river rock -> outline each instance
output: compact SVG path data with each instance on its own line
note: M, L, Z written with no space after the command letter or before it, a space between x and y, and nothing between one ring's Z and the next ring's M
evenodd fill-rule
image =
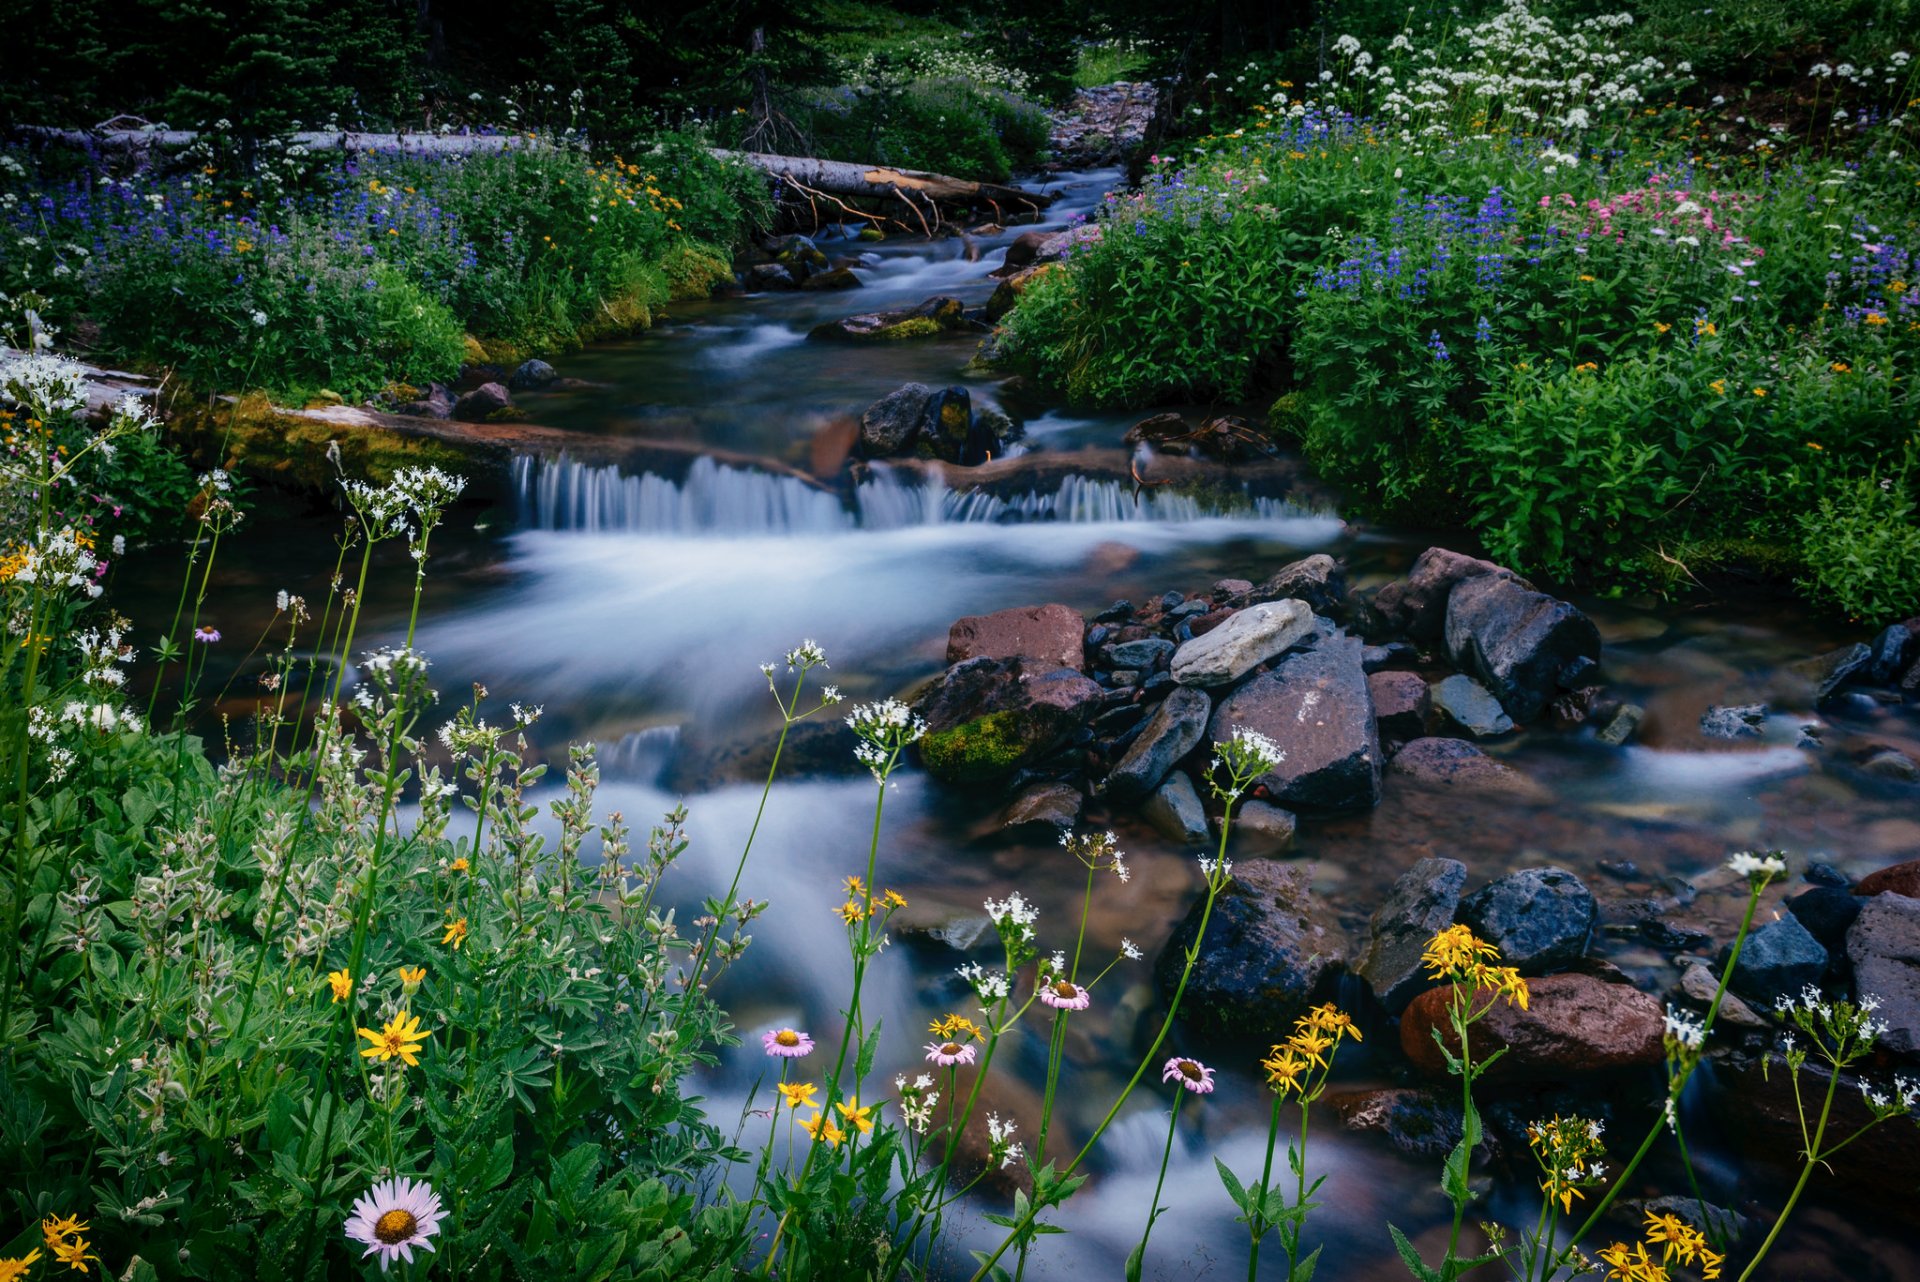
M953 664L980 657L996 659L1025 658L1043 666L1082 669L1084 623L1078 611L1060 603L1006 609L982 616L965 616L950 627L946 656L947 663Z
M1770 1010L1782 996L1797 996L1806 985L1820 983L1829 963L1828 952L1795 916L1787 915L1753 930L1745 941L1729 987ZM1717 961L1723 969L1731 953L1731 943L1722 948Z
M1188 846L1201 846L1207 844L1209 833L1207 817L1199 795L1192 781L1185 773L1177 771L1168 775L1141 807L1141 814L1155 829L1170 840Z
M1288 564L1259 585L1246 592L1242 603L1252 604L1289 599L1304 600L1315 611L1328 612L1344 600L1347 590L1346 571L1332 556L1321 553Z
M1456 666L1485 683L1516 722L1524 723L1537 717L1560 691L1577 688L1599 667L1600 639L1596 626L1575 607L1533 590L1512 579L1485 574L1459 583L1447 599L1445 645Z
M1844 948L1848 930L1859 915L1863 901L1845 889L1825 886L1814 886L1786 901L1786 907L1831 954Z
M1433 704L1444 727L1477 739L1495 737L1512 731L1516 727L1497 698L1479 682L1463 674L1456 673L1445 678L1432 691Z
M536 359L529 359L516 368L508 380L508 388L512 391L536 390L548 387L558 379L558 372L547 362Z
M1664 1012L1659 1000L1627 983L1584 973L1562 973L1529 980L1530 1000L1525 1011L1500 998L1470 1030L1473 1056L1479 1063L1505 1047L1506 1053L1486 1071L1489 1080L1568 1077L1661 1064L1663 1057ZM1448 1074L1445 1060L1432 1034L1438 1028L1455 1054L1461 1048L1445 1016L1451 989L1445 985L1420 993L1408 1006L1400 1024L1401 1048L1418 1069L1437 1077ZM1486 1003L1493 995L1482 990L1475 1006Z
M461 422L485 422L497 415L512 408L512 402L507 389L498 382L488 382L460 396L453 406L452 417Z
M1495 576L1524 583L1510 569L1434 546L1421 554L1405 579L1386 584L1372 597L1371 608L1387 631L1404 633L1417 640L1436 641L1443 635L1448 599L1456 585L1472 577Z
M1101 687L1070 667L1049 667L1025 659L975 658L950 667L917 704L930 729L917 746L922 760L933 776L954 783L979 783L1004 777L1046 755L1081 729L1098 709L1105 695Z
M1473 744L1458 739L1429 737L1414 740L1402 746L1393 757L1390 769L1394 775L1416 784L1469 792L1506 793L1533 799L1545 799L1545 790L1521 773L1490 757Z
M1646 716L1646 709L1636 704L1623 702L1616 705L1599 723L1595 736L1598 742L1615 747L1623 746L1633 738Z
M1890 893L1920 900L1920 860L1911 860L1881 869L1862 878L1853 888L1854 894L1865 898Z
M1535 975L1569 966L1585 954L1597 913L1595 898L1578 876L1560 867L1525 869L1496 880L1460 902L1458 919L1501 950L1503 964L1515 966L1525 974Z
M1284 761L1259 780L1273 801L1293 809L1333 810L1367 808L1379 802L1381 757L1372 704L1360 662L1361 641L1336 633L1313 649L1286 653L1272 667L1242 686L1217 706L1208 731L1214 743L1226 741L1242 727L1268 736L1287 754ZM1304 611L1304 603L1280 602L1246 611L1294 606Z
M1418 993L1433 985L1420 958L1432 937L1452 924L1466 876L1466 865L1454 859L1430 857L1419 860L1395 882L1370 919L1368 944L1356 970L1388 1014L1398 1015Z
M769 262L752 265L745 273L743 283L749 291L784 291L797 289L801 281L786 264Z
M863 286L863 282L851 267L842 266L834 269L809 273L801 284L801 290L815 292L859 288Z
M1910 660L1920 656L1920 617L1903 623L1890 624L1877 636L1871 646L1871 659L1866 673L1867 679L1879 685L1891 685L1903 672Z
M1679 990L1683 996L1702 1008L1710 1008L1719 989L1719 975L1703 963L1697 961L1683 969ZM1730 990L1722 994L1716 1020L1735 1026L1746 1028L1770 1028L1769 1021Z
M1079 788L1067 783L1045 782L1035 784L1022 791L1002 814L999 825L1003 831L1046 829L1069 830L1078 822L1084 798Z
M1218 896L1179 1016L1205 1038L1230 1039L1238 1046L1257 1049L1287 1037L1297 1016L1325 994L1340 971L1345 947L1331 919L1311 896L1309 866L1257 860L1235 868L1232 881ZM1170 998L1197 934L1204 904L1197 901L1167 942L1156 963L1155 978L1162 998Z
M1703 734L1713 738L1730 740L1762 737L1764 733L1764 721L1769 709L1765 703L1733 706L1712 705L1700 718L1700 727Z
M1826 653L1796 666L1796 670L1814 683L1814 702L1817 707L1838 691L1842 685L1857 677L1864 677L1873 664L1873 650L1864 643L1856 643Z
M1172 675L1181 685L1210 687L1230 684L1263 662L1290 648L1314 629L1314 616L1304 601L1288 600L1253 606L1234 614L1219 626L1182 644L1171 660Z
M1158 788L1174 765L1194 749L1204 737L1213 706L1205 691L1177 685L1160 703L1150 720L1108 775L1106 789L1108 796L1119 805L1139 802Z
M1279 855L1292 846L1297 830L1297 818L1289 811L1259 800L1245 800L1233 812L1229 854L1234 858ZM1219 825L1216 820L1212 827L1217 836Z
M437 382L427 384L425 395L415 400L396 405L393 410L394 414L417 417L423 417L445 420L451 417L456 400L444 384Z
M1801 1167L1803 1106L1815 1118L1829 1092L1833 1070L1811 1055L1795 1080L1774 1054L1764 1064L1759 1056L1736 1054L1716 1057L1706 1097L1714 1121L1742 1158L1775 1171L1778 1187L1785 1187ZM1863 1201L1904 1218L1912 1215L1912 1188L1920 1179L1920 1150L1910 1118L1868 1127L1872 1117L1863 1098L1863 1088L1885 1092L1890 1084L1888 1072L1862 1066L1865 1072L1843 1073L1833 1090L1827 1135L1834 1140L1864 1130L1835 1161L1818 1168L1817 1180L1844 1196L1855 1214L1864 1211ZM1783 1268L1767 1276L1798 1281L1853 1272L1835 1268L1824 1254L1805 1268Z
M828 341L881 342L931 337L969 327L964 305L958 298L938 296L908 308L858 314L818 325L809 331L809 338Z
M1416 673L1401 671L1382 671L1367 673L1367 685L1374 707L1379 734L1383 741L1404 743L1424 735L1431 697L1427 682Z
M880 458L896 456L906 451L921 428L934 393L932 389L922 383L908 383L876 401L863 412L860 422L860 442L863 453L870 457Z
M1462 1111L1456 1093L1430 1088L1390 1087L1363 1091L1330 1093L1325 1098L1348 1131L1380 1133L1400 1151L1414 1156L1443 1157L1458 1144L1462 1136Z
M1155 636L1107 645L1102 653L1107 663L1112 668L1130 668L1149 671L1156 668L1173 654L1176 648L1172 642Z
M1862 771L1875 777L1903 783L1920 782L1920 761L1897 749L1883 748L1870 754L1860 765Z
M1906 1058L1920 1056L1920 901L1896 894L1884 894L1867 900L1846 936L1847 955L1852 964L1854 989L1858 998L1876 997L1880 1004L1874 1015L1889 1025L1878 1045Z

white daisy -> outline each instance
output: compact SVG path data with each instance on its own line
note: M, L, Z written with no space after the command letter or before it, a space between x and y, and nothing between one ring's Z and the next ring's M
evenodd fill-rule
M378 1254L383 1274L396 1255L411 1264L414 1246L429 1252L434 1250L431 1239L438 1229L443 1214L440 1199L427 1182L396 1179L376 1183L367 1194L357 1199L344 1229L349 1238L367 1245L364 1257Z

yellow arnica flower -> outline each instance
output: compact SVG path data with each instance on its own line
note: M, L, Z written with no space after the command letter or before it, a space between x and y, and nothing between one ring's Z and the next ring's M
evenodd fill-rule
M409 995L416 990L423 981L426 974L425 966L407 967L403 966L398 969L399 976L406 991Z
M871 1133L873 1126L870 1116L876 1106L860 1107L857 1098L835 1104L836 1110L844 1117L849 1125L863 1134Z
M466 918L459 918L446 923L444 928L445 934L440 942L444 945L450 945L457 951L466 940L468 933L468 927Z
M89 1230L89 1223L72 1216L62 1218L50 1217L43 1220L41 1225L43 1236L49 1248L58 1249L66 1237L79 1235Z
M418 1055L421 1044L427 1040L429 1034L419 1031L419 1019L405 1011L400 1011L378 1031L366 1028L359 1029L357 1034L372 1044L360 1050L363 1057L384 1062L398 1057L408 1066L418 1066Z
M803 1107L817 1107L815 1097L818 1089L814 1084L806 1083L787 1084L779 1082L777 1089L790 1109L796 1110Z
M341 969L327 973L326 979L332 990L332 1002L336 1004L352 995L353 983L349 970Z
M25 1277L31 1267L41 1256L41 1252L36 1248L23 1257L0 1258L0 1282L12 1282Z
M845 1133L836 1126L831 1119L820 1112L815 1112L811 1117L800 1122L803 1130L816 1141L824 1141L837 1148L845 1138Z
M1326 1003L1309 1011L1304 1020L1310 1027L1338 1038L1344 1036L1359 1042L1364 1039L1349 1015L1341 1011L1333 1003Z
M1291 1090L1298 1090L1302 1084L1301 1079L1310 1066L1308 1061L1300 1057L1292 1046L1274 1046L1269 1057L1261 1061L1261 1067L1265 1070L1269 1087L1279 1094L1284 1095Z
M1456 924L1434 935L1423 954L1422 961L1436 979L1451 976L1463 978L1482 967L1484 962L1499 957L1498 949L1492 944L1480 939L1466 925Z
M64 1242L53 1244L51 1248L54 1258L59 1262L67 1265L69 1269L84 1274L89 1272L85 1261L92 1260L98 1265L99 1257L89 1251L89 1242L83 1237L76 1236L72 1242Z
M930 1022L929 1029L933 1036L946 1040L954 1040L963 1033L974 1040L984 1039L985 1033L973 1020L958 1014L950 1014Z
M468 871L470 867L469 860L465 857L458 857L449 866L449 871L457 873L463 873Z

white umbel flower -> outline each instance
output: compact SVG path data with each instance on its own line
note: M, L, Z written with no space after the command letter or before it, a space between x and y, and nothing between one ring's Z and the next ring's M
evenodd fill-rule
M440 1199L427 1182L398 1178L374 1184L370 1191L356 1201L344 1228L348 1238L366 1245L363 1257L377 1255L384 1274L396 1255L411 1264L414 1248L433 1252L432 1238L438 1230L443 1213Z

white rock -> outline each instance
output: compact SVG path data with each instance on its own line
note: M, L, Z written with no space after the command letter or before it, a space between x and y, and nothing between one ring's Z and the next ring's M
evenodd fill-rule
M1171 660L1171 674L1182 685L1206 687L1224 685L1238 679L1259 664L1282 653L1311 632L1314 625L1311 609L1304 601L1289 599L1251 606L1233 615L1218 627L1183 644Z

